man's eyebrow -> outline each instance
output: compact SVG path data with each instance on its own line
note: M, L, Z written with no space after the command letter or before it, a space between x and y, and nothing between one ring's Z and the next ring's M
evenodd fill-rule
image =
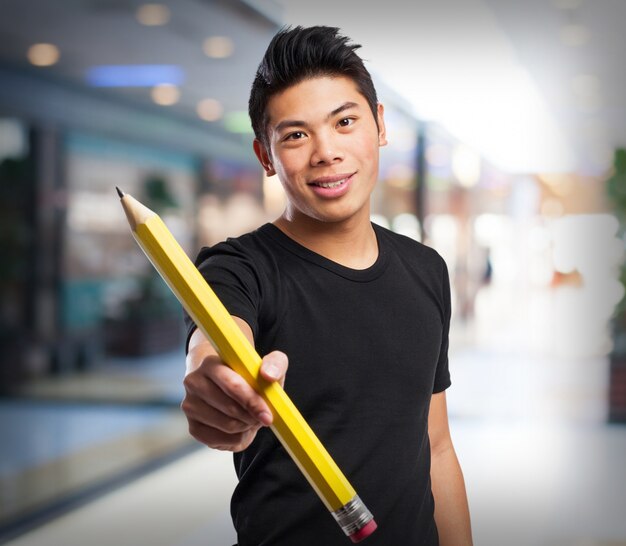
M285 129L292 127L307 127L308 125L306 121L300 120L284 120L279 122L274 129L276 132L280 132ZM346 110L359 107L358 103L348 101L343 104L329 113L326 117L326 121L339 114Z
M354 102L348 101L337 108L330 113L326 118L326 120L328 120L333 117L341 113L346 110L357 107L358 108L358 104Z
M280 132L284 129L292 127L303 127L307 125L305 121L297 120L284 120L278 123L274 129L275 132Z

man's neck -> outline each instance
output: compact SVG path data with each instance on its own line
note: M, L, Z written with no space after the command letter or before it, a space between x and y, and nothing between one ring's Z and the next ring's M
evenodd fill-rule
M376 236L368 216L361 214L341 222L322 222L303 215L294 215L284 214L273 223L289 237L310 250L344 266L354 269L366 269L374 264L378 256L378 246Z

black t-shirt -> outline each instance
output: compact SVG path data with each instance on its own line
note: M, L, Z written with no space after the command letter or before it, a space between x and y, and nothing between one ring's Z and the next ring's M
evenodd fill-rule
M195 263L230 313L245 320L252 329L257 350L261 356L273 350L285 351L290 361L284 388L366 505L379 527L366 541L368 546L411 545L438 545L430 480L430 452L427 423L431 395L450 386L447 355L450 312L450 293L446 263L433 249L373 224L380 249L376 263L364 270L350 269L325 258L296 243L271 223L251 233L202 250ZM232 498L231 511L240 546L345 546L347 538L269 428L262 428L249 448L233 457L239 481ZM189 335L195 328L187 317Z

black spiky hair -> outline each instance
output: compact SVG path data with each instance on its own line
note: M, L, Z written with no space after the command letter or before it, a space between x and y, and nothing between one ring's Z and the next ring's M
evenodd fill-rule
M340 30L336 27L320 26L304 27L284 27L273 37L257 70L252 86L248 105L251 122L256 138L269 150L267 138L267 105L272 96L309 78L325 76L343 76L352 78L360 93L365 97L378 126L377 109L378 99L370 74L355 51L360 45L351 43L349 38L340 34Z

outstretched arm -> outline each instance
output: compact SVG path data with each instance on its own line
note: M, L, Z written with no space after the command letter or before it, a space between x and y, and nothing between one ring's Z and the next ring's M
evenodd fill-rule
M445 391L433 395L431 401L428 425L431 450L431 478L433 495L435 500L435 517L441 546L471 546L472 542L470 518L466 492L463 475L452 442L449 429Z

